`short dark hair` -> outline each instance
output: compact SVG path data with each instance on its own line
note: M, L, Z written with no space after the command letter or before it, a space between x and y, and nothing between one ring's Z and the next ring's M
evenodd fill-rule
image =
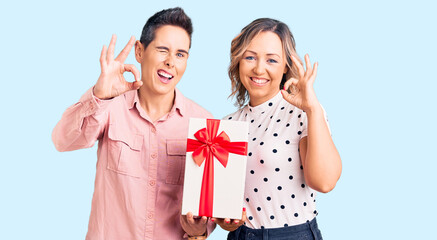
M150 17L143 28L142 33L140 38L140 42L144 45L145 49L155 38L155 33L158 28L165 25L170 25L180 27L184 29L188 34L190 39L190 43L189 47L191 47L191 38L193 30L191 19L187 16L182 8L178 7L174 8L165 9L161 11L156 13Z

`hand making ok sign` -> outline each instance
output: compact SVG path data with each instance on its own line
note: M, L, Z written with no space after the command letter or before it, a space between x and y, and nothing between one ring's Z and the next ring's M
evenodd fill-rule
M306 54L305 57L306 72L303 66L297 58L291 55L293 65L294 63L298 69L298 76L291 78L284 84L284 88L281 92L283 96L283 98L291 104L305 111L309 111L320 106L314 90L313 86L317 73L318 62L316 62L312 68L308 54ZM290 89L290 92L286 91Z
M128 91L139 89L143 84L140 78L140 74L136 67L132 64L124 64L124 62L129 54L129 53L135 42L135 38L132 36L128 43L116 58L114 60L114 51L116 40L116 35L114 34L111 39L108 50L104 44L100 57L101 73L97 82L94 87L93 92L96 97L100 99L109 99L120 95ZM134 82L127 82L122 74L127 71L132 73L135 78Z

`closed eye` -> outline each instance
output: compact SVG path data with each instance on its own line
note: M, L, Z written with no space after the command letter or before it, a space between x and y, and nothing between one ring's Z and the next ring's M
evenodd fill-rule
M165 53L164 54L168 53L169 49L167 47L159 46L155 48L157 49L156 50L161 53Z

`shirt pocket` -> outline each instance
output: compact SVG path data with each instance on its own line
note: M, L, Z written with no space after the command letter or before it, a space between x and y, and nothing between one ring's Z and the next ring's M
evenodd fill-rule
M108 136L109 140L108 147L108 156L107 169L111 170L120 174L126 175L138 178L142 177L141 176L141 171L142 167L141 160L141 151L143 143L143 135L127 131L124 129L117 128L115 125L110 125L108 129Z
M167 157L167 165L166 184L172 184L179 185L183 184L185 166L186 148L186 139L167 139L166 143Z

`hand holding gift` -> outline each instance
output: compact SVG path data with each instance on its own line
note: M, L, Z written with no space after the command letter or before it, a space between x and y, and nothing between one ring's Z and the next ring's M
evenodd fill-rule
M246 220L246 210L247 209L243 208L242 218L240 219L234 219L224 218L226 219L220 218L211 218L211 221L215 222L223 229L227 231L233 231L240 227L242 225L243 225Z

